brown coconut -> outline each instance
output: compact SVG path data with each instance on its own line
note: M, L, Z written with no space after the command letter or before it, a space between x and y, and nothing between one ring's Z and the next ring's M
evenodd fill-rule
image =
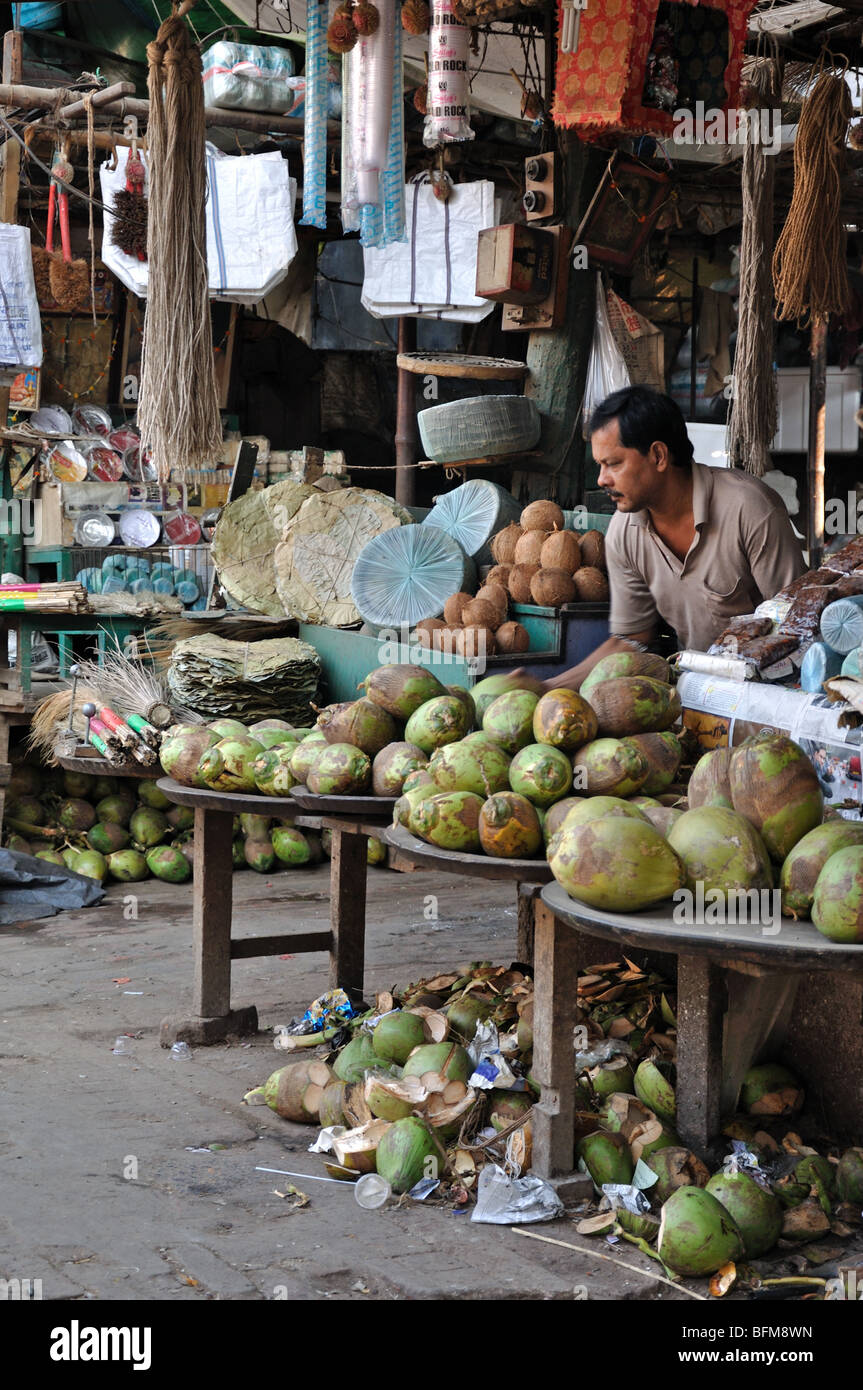
M572 574L581 566L579 539L574 532L562 530L552 533L542 546L540 558L541 567L546 568L563 569Z
M477 598L489 602L499 610L501 622L506 615L509 599L507 588L499 583L487 583L478 591Z
M449 597L445 603L443 613L446 626L461 625L462 621L462 613L467 604L472 603L474 595L461 591Z
M455 650L459 655L469 659L481 656L493 655L496 650L495 634L490 627L482 626L466 626L455 634Z
M499 586L508 594L508 582L512 566L509 564L502 564L491 567L484 575L483 585L486 587L493 584Z
M536 605L557 608L563 604L574 601L576 597L576 588L574 578L567 570L555 568L541 568L532 578L530 587L531 597Z
M488 628L493 632L500 624L502 616L498 605L477 596L473 601L465 606L462 612L463 623L465 628L475 627Z
M461 626L453 625L435 631L432 636L432 650L440 651L451 655L456 653L456 638L462 630Z
M509 592L512 599L517 603L528 604L532 603L531 586L532 578L539 572L540 566L536 564L518 564L512 567L509 579Z
M534 529L524 531L515 548L515 564L534 564L538 566L541 564L541 554L543 545L552 532L545 530Z
M578 601L585 602L602 602L607 600L609 596L609 584L606 575L598 568L594 566L583 566L575 572L573 577Z
M444 629L446 625L441 619L425 619L417 623L415 628L416 638L420 646L427 650L433 648L433 632Z
M557 504L548 500L539 500L528 505L523 511L520 518L520 524L523 530L541 529L550 532L564 529L564 513Z
M495 535L491 542L491 550L493 558L498 565L512 565L515 561L515 548L522 535L522 527L517 523L512 523Z
M510 621L501 625L495 632L495 639L498 652L505 653L522 653L529 650L530 643L529 634L521 623L514 621Z
M600 531L593 529L582 534L579 539L580 543L582 565L605 569L605 539Z

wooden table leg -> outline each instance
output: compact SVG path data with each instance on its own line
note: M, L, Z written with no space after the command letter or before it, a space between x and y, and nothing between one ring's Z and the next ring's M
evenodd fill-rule
M538 897L535 906L535 986L533 1076L541 1084L541 1099L532 1112L533 1172L546 1179L573 1172L574 1164L575 1085L574 1032L577 1015L577 986L582 947L581 934L558 919Z
M233 815L225 812L196 808L194 829L193 940L194 954L193 1015L186 1018L170 1016L162 1021L160 1035L161 1046L170 1046L176 1040L202 1045L222 1040L230 1033L246 1033L257 1031L257 1013L253 1006L231 1012L231 943L233 859L232 855Z
M355 1005L363 1001L366 910L367 836L361 833L348 832L334 826L332 832L330 892L331 896L331 926L333 941L330 958L330 988L342 988Z
M517 886L517 936L516 959L520 964L532 965L534 961L535 938L535 902L542 889L542 885L519 882Z
M699 1154L703 1154L721 1131L723 1029L726 1004L726 994L722 967L704 957L680 954L678 959L677 1011L678 1027L677 1076L677 1130L683 1142Z

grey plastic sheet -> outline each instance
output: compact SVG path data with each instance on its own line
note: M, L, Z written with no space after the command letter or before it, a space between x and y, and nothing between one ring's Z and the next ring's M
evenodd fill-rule
M96 880L88 879L65 868L23 853L0 848L0 925L8 925L46 918L62 912L98 905L104 897L104 888Z

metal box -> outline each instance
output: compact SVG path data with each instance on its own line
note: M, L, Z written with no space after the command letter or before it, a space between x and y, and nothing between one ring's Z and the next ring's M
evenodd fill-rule
M478 236L476 292L478 296L508 304L523 305L541 304L553 292L555 280L555 238L546 230L523 224L508 224L482 230Z

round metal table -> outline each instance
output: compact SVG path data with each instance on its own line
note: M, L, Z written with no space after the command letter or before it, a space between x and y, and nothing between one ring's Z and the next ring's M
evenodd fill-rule
M574 901L556 881L542 889L542 910L537 913L537 995L544 1003L534 1014L534 1044L548 1060L537 1080L550 1076L550 1090L571 1083L574 1006L578 978L589 958L589 939L599 937L623 948L675 953L678 964L677 1129L682 1139L697 1151L705 1151L735 1107L741 1083L750 1066L780 1047L788 1028L797 987L804 973L819 970L863 977L863 945L845 945L825 939L810 922L699 924L676 922L671 901L648 911L630 914L599 911ZM555 1151L564 1163L572 1145L572 1124L562 1100L553 1118Z

